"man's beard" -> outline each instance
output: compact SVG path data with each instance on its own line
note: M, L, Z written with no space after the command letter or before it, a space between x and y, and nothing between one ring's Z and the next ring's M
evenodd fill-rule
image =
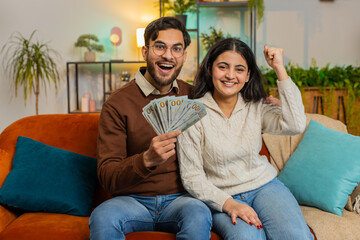
M178 76L181 70L182 65L177 68L173 67L175 68L175 70L171 76L166 76L169 77L167 80L163 80L163 78L159 77L157 77L155 67L156 69L156 63L154 62L150 63L150 61L147 61L147 70L154 81L157 85L162 86L166 86L172 83Z

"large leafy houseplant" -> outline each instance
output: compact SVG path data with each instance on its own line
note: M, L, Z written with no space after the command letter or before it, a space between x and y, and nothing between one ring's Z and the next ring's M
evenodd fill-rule
M40 90L40 86L45 87L45 93L46 91L46 85L52 82L57 90L57 85L60 80L57 66L54 59L60 55L55 50L51 49L47 43L42 43L38 41L34 41L33 38L36 31L33 31L28 39L19 33L13 34L10 38L9 42L2 47L1 54L4 54L3 63L5 71L13 82L15 89L15 94L17 98L17 92L19 87L23 87L25 104L28 96L34 93L36 100L35 106L36 108L36 114L38 114L38 106Z

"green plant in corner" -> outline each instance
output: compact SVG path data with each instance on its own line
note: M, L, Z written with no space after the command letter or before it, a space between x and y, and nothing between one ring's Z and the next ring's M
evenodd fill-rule
M251 11L253 11L254 7L256 7L256 10L257 16L256 16L259 23L261 23L262 22L265 8L264 5L264 0L249 0L248 2L250 10Z
M20 86L22 86L24 91L25 105L28 96L34 93L36 98L36 114L38 114L38 100L40 92L40 87L41 85L45 87L45 94L46 92L46 84L54 83L56 89L57 89L57 85L60 80L56 64L53 58L55 56L60 56L57 52L49 47L47 43L34 42L33 37L36 31L33 31L29 38L25 38L19 33L11 35L9 42L2 47L0 54L4 54L3 63L5 71L13 82L15 89L15 95L17 98L17 91Z

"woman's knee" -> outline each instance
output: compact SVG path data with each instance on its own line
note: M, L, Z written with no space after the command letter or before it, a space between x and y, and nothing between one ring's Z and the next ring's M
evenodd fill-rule
M238 217L236 226L232 222L230 217L225 213L214 213L213 216L213 227L216 232L224 239L229 240L251 240L255 239L258 240L265 240L266 238L265 233L263 229L258 229L254 226L251 226Z

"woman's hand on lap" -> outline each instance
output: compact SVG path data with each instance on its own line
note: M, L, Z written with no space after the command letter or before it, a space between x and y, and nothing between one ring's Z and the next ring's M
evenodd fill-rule
M239 203L234 200L230 198L225 201L225 202L222 210L228 214L231 218L232 221L234 225L237 223L236 220L237 217L241 218L244 221L250 225L254 225L259 229L263 228L262 224L257 214L254 210L254 209L249 206L245 204Z

